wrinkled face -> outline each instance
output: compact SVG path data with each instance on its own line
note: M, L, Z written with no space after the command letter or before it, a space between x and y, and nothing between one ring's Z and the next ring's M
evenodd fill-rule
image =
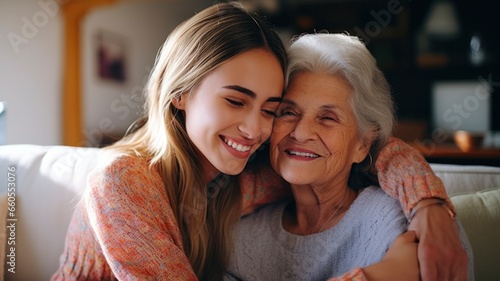
M292 80L278 109L271 141L271 163L276 172L291 184L302 185L329 185L343 181L348 179L352 163L362 161L368 153L368 149L357 136L355 118L349 102L352 89L346 81L337 76L308 73L304 72L299 74Z
M263 49L254 49L241 54L229 60L213 71L195 88L191 95L184 94L178 102L174 105L185 112L186 129L189 136L198 149L203 162L206 176L213 178L219 171L226 174L233 175L240 173L243 169L252 153L256 151L262 143L268 139L271 133L275 110L279 104L283 90L284 80L283 71L277 58L270 51Z

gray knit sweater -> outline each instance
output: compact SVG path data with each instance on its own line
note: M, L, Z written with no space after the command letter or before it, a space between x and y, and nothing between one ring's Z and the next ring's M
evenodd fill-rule
M322 280L341 275L357 267L363 267L380 261L396 237L407 230L407 220L398 201L385 194L380 188L368 187L361 192L338 224L324 232L306 236L298 236L285 231L282 226L282 217L284 209L289 202L268 206L242 219L239 225L235 228L234 237L234 245L227 274L226 280ZM460 229L461 238L469 254L469 271L472 271L472 258L471 249L464 232Z

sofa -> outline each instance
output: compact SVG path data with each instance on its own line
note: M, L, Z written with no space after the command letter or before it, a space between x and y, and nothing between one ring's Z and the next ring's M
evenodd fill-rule
M84 189L87 175L99 159L102 150L95 148L61 146L19 145L0 145L0 164L1 208L0 213L2 226L0 239L3 239L0 258L3 265L0 270L0 280L48 280L58 266L58 259L63 249L66 232L74 207L78 202ZM457 210L458 216L466 231L473 249L476 280L500 280L500 168L483 166L463 166L448 164L431 164L432 168L443 181Z

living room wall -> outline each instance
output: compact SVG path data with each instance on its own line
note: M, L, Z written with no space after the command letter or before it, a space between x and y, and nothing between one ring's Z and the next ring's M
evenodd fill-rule
M82 26L83 59L82 80L82 106L83 136L86 146L98 146L121 137L129 126L142 112L142 90L154 62L157 52L171 30L181 22L211 3L203 1L153 1L149 3L128 1L97 9L88 14ZM113 47L122 48L123 62L122 68L123 76L111 77L99 73L97 54L99 41L109 44Z
M42 6L36 0L1 0L0 5L0 100L7 103L5 115L5 144L16 143L59 144L61 140L60 113L60 102L62 62L62 20L59 12L50 12L50 7Z
M81 26L82 84L82 95L81 99L83 138L82 145L97 145L105 135L114 136L122 134L129 123L135 119L140 110L137 96L141 90L158 50L168 33L179 23L210 3L200 0L176 1L126 1L96 9L88 13ZM64 42L64 22L62 13L56 4L69 2L60 0L1 0L0 5L0 73L0 101L7 102L5 144L28 143L49 145L62 144L62 116L61 109ZM126 78L122 84L100 78L97 74L96 41L95 37L100 31L117 34L124 39Z

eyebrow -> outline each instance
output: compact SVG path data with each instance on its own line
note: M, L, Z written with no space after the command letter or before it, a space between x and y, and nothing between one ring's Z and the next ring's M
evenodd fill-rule
M271 97L267 99L267 102L281 102L282 100L282 98L280 97Z
M236 85L228 85L223 87L224 88L232 90L237 91L248 96L253 99L255 99L257 95L252 91L249 89ZM267 99L266 102L281 102L282 98L280 97L271 97Z
M293 106L297 106L297 103L295 101L285 98L283 98L281 102L281 103L285 103ZM339 107L335 105L331 104L326 104L328 105L323 105L319 108L324 109L339 109Z
M294 105L295 107L296 103L295 102L291 100L286 98L282 98L281 101L281 103L285 103L287 104Z
M252 91L246 88L236 85L229 85L222 87L224 88L234 90L242 93L252 98L255 98L256 96L256 94Z

